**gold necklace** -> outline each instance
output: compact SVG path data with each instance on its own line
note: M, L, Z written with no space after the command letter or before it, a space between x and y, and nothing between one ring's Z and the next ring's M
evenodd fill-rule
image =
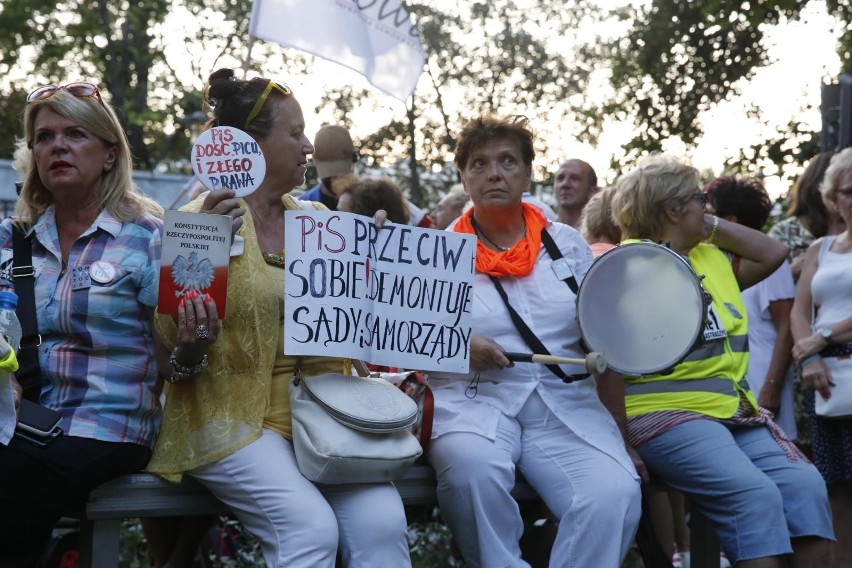
M281 254L270 253L261 251L262 256L265 262L269 265L284 268L285 266L285 262L282 249ZM245 202L248 206L251 212L253 217L259 224L262 229L266 230L266 226L264 222L256 212L251 204L247 199Z

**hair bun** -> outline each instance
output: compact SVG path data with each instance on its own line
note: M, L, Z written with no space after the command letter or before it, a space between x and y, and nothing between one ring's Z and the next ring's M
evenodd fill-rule
M223 68L213 72L209 77L206 95L207 102L212 108L234 96L241 89L241 81L237 80L233 69L227 68Z

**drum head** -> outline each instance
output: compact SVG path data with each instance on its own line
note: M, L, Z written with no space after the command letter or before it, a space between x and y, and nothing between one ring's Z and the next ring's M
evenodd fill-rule
M670 369L683 360L694 345L703 329L706 311L703 288L688 262L668 248L647 241L617 246L598 258L589 269L580 287L577 299L577 316L581 334L591 350L602 352L609 367L623 374L633 376L652 375Z

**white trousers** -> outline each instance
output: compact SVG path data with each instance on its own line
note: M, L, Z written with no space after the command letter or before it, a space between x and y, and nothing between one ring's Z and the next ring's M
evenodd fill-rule
M264 429L259 439L215 463L200 467L188 473L210 489L213 494L230 508L247 529L260 541L267 566L271 568L334 568L339 545L344 565L349 568L411 567L407 541L407 524L401 498L392 484L316 485L302 476L297 466L292 443L276 433Z
M492 441L475 434L462 432L446 434L431 442L429 458L438 476L438 497L442 515L449 525L467 564L472 568L516 568L529 566L521 558L519 540L523 532L523 523L517 503L509 494L515 482L515 465L543 500L558 522L558 529L549 567L604 568L619 568L635 535L641 513L641 492L639 482L614 459L585 442L554 416L537 393L533 393L516 418L501 416L496 440Z

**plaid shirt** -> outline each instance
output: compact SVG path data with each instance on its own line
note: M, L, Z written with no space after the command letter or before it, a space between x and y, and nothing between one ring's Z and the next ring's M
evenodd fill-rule
M808 248L815 238L801 223L797 217L790 217L784 219L771 227L767 234L771 237L777 240L789 248L788 259L791 263L796 258L806 252Z
M41 405L61 411L61 426L67 435L151 446L160 423L161 411L155 389L157 375L151 313L157 302L162 222L149 214L134 222L120 222L104 210L72 246L67 268L63 273L54 210L52 205L31 229L35 280L36 311L42 342L38 352L43 382L40 398ZM11 221L7 219L0 226L0 286L11 287L12 243Z

